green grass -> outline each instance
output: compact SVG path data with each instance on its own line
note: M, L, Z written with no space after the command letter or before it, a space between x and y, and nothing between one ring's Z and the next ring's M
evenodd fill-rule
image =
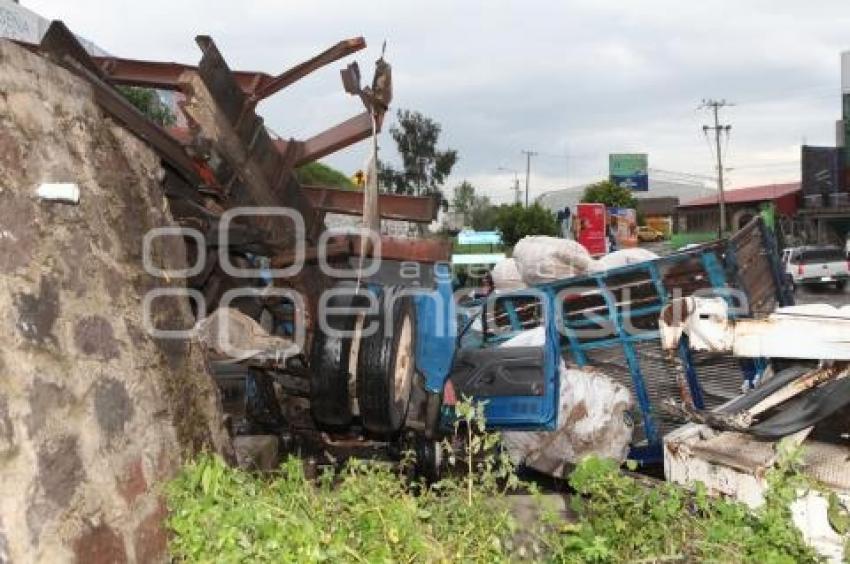
M521 486L535 494L534 486L520 484L507 457L497 449L497 436L483 432L483 407L460 404L456 409L462 425L456 426L453 444L464 441L467 446L458 452L446 446L447 459L457 466L453 476L431 485L408 479L409 456L399 470L382 463L352 461L337 473L327 472L316 481L305 479L302 461L292 457L270 476L230 468L217 457L204 455L184 466L178 477L167 488L171 554L175 562L509 562L521 560L544 562L696 562L789 563L818 561L790 520L789 504L811 484L799 473L800 453L781 447L776 467L766 473L769 486L764 506L754 512L738 503L710 497L700 484L693 493L667 482L651 486L622 473L613 461L589 458L580 463L570 477L575 521L568 521L539 505L540 519L520 530L512 513L509 492Z
M688 244L695 244L709 242L717 239L717 232L694 232L692 233L680 233L672 234L669 241L672 248L677 249Z
M350 189L354 189L355 185L347 175L320 162L312 162L298 168L296 173L299 183L304 184L308 184L319 185L338 188Z
M456 238L453 238L452 249L455 254L479 254L505 252L504 247L500 245L480 244L466 244L462 245L458 243Z

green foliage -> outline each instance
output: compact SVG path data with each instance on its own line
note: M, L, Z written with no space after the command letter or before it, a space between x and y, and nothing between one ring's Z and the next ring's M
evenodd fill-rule
M151 120L159 125L167 127L173 125L176 121L176 117L169 107L162 102L155 90L148 88L129 86L119 86L118 90L130 103L138 109Z
M299 183L304 184L311 184L339 188L350 189L354 189L355 186L351 179L341 172L320 162L312 162L298 168L296 173Z
M476 198L476 191L474 186L465 179L463 182L454 188L452 203L454 210L459 213L467 214L473 206Z
M692 494L669 482L650 486L621 473L613 461L590 458L582 462L570 477L570 483L578 495L573 497L573 508L579 516L579 523L565 527L551 548L560 562L695 561L777 563L816 562L818 558L791 522L790 504L807 484L798 470L799 452L786 450L780 453L778 465L767 473L768 490L765 504L754 512L742 504L709 496L701 483Z
M464 181L454 188L454 193L452 203L455 211L464 215L465 220L464 225L469 226L476 230L487 230L493 228L495 221L495 211L487 196L477 195L475 188L471 183Z
M496 210L495 227L501 232L503 241L506 246L513 246L523 237L531 235L539 235L558 236L559 228L554 214L537 203L526 208L519 204L501 206Z
M476 206L472 209L469 222L472 228L476 230L492 230L496 229L496 223L498 215L498 207L490 204L489 198L483 195L481 205Z
M186 465L166 491L171 512L167 523L173 534L170 549L175 560L189 562L424 562L441 561L508 562L517 552L511 541L516 527L504 491L517 483L512 468L504 455L489 455L479 462L477 456L495 448L497 436L483 433L483 407L460 404L457 433L469 441L465 451L455 451L448 440L444 446L451 461L464 466L463 478L449 478L431 485L405 480L403 467L397 474L390 466L374 462L351 461L337 474L328 471L316 483L305 478L301 461L290 457L273 476L265 477L230 468L219 458L205 455Z
M600 181L586 187L581 200L582 203L603 203L608 207L637 208L637 200L634 196L631 190L619 186L609 181Z
M681 233L672 234L670 238L670 246L674 249L678 249L689 244L696 244L708 242L717 239L717 231L713 232L703 232Z
M454 149L438 150L437 145L441 131L441 125L417 111L399 110L396 115L397 123L390 128L390 133L396 143L398 151L402 159L402 169L398 170L384 162L379 162L378 173L379 183L397 193L408 194L426 194L440 191L440 188L450 173L457 160L457 153Z
M740 504L710 497L700 484L693 493L668 483L649 485L622 473L615 462L590 457L579 464L570 477L576 521L568 522L544 505L532 485L519 483L509 458L498 447L497 435L485 432L484 405L463 401L456 406L455 435L442 443L448 460L459 472L432 485L406 479L412 456L406 455L399 470L377 462L350 461L339 473L326 472L316 481L305 479L302 461L291 457L273 474L264 476L230 468L219 458L205 455L186 465L166 490L169 507L170 548L174 562L510 562L522 560L557 562L716 562L789 563L818 561L791 523L789 505L808 484L799 471L799 450L782 449L777 466L766 475L769 486L764 506L754 512ZM509 493L520 486L537 498L541 520L520 532L511 512Z

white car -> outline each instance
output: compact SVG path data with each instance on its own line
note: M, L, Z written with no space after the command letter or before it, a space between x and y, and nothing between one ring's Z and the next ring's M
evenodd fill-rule
M786 249L783 253L786 273L792 281L794 288L800 285L820 285L833 284L839 291L844 289L850 276L850 262L844 250L836 246L805 246L791 249Z

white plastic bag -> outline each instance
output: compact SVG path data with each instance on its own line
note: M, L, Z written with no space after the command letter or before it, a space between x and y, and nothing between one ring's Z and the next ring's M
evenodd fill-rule
M615 268L648 261L658 258L660 256L655 253L646 249L637 247L635 248L621 249L608 254L596 260L591 265L590 272L600 272Z
M531 285L538 284L585 274L593 261L584 246L575 241L545 236L529 236L522 239L516 244L513 253L520 274L525 283Z
M571 465L591 455L623 462L626 458L632 438L633 430L628 413L634 404L628 389L597 369L590 367L567 367L561 359L559 372L560 382L558 425L554 431L506 431L501 434L502 442L515 464L523 464L541 472L557 477L563 477ZM545 342L545 328L540 327L522 332L501 346L543 346Z
M507 258L496 263L491 272L492 279L496 290L509 290L526 288L527 286L524 282L519 272L515 258Z

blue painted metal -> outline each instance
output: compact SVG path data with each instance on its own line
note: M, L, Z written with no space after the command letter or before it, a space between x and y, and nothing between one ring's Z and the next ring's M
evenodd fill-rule
M507 312L513 331L522 331L522 325L518 314L515 307L513 300L507 298L504 302L506 312Z
M488 420L496 426L517 429L553 428L557 417L558 366L561 358L560 346L580 367L589 363L587 351L619 347L630 373L633 391L639 408L647 442L633 446L630 457L644 463L660 461L662 452L660 431L641 366L637 344L659 340L658 330L633 331L631 320L660 312L673 296L672 288L665 287L664 273L688 261L699 260L704 274L704 284L718 295L731 299L730 287L742 288L738 272L735 241L728 241L725 246L717 245L702 247L653 260L586 276L560 280L536 286L533 290L545 294L546 359L547 381L545 406L531 398L493 398L486 409ZM625 276L644 275L655 289L655 297L641 295L641 305L633 309L619 305L609 285ZM509 326L500 326L498 332L485 332L482 340L475 343L476 347L494 347L515 335L522 329L514 298L529 294L530 289L501 296ZM693 355L683 341L678 352L692 400L697 408L705 408L705 401ZM570 301L563 296L556 298L561 291L568 293L599 295L605 303L598 311L584 313L581 319L569 319ZM611 328L610 336L586 338L580 331L597 326ZM744 379L751 381L765 368L763 360L743 371ZM769 237L761 238L769 244Z
M726 284L726 271L724 265L720 263L718 257L713 253L703 253L701 257L702 264L708 276L711 286L715 288L723 288Z
M688 339L687 335L683 335L682 339L680 340L677 353L682 364L694 406L699 409L704 409L705 404L701 386L694 366L692 353L688 345Z
M559 322L555 315L554 294L544 288L534 288L510 293L514 297L533 297L541 301L545 331L544 356L544 387L543 394L539 396L501 397L487 397L484 411L488 427L521 430L554 430L557 426L558 409L560 392L560 366L561 358L560 335L558 331ZM495 347L521 331L511 331L509 335L487 341L487 347ZM506 308L515 308L513 300L499 300L501 305ZM484 303L485 313L487 308L495 304L491 300Z
M446 265L440 264L435 268L436 286L435 290L414 295L416 314L417 335L416 344L416 368L424 376L426 389L435 393L441 393L451 371L457 345L457 317L452 288L451 273Z
M780 307L789 306L795 304L794 292L784 271L779 257L777 241L772 230L763 222L759 222L758 225L763 242L763 244L768 250L767 256L771 267L771 274L773 278L775 287L777 289L776 298Z
M644 424L645 433L650 444L658 443L659 439L653 416L653 410L646 387L645 381L640 369L640 363L629 335L623 329L623 318L618 308L613 295L606 286L602 277L597 277L596 279L602 294L608 306L610 319L614 322L614 328L622 346L624 355L629 369L634 389L634 393L639 405Z

